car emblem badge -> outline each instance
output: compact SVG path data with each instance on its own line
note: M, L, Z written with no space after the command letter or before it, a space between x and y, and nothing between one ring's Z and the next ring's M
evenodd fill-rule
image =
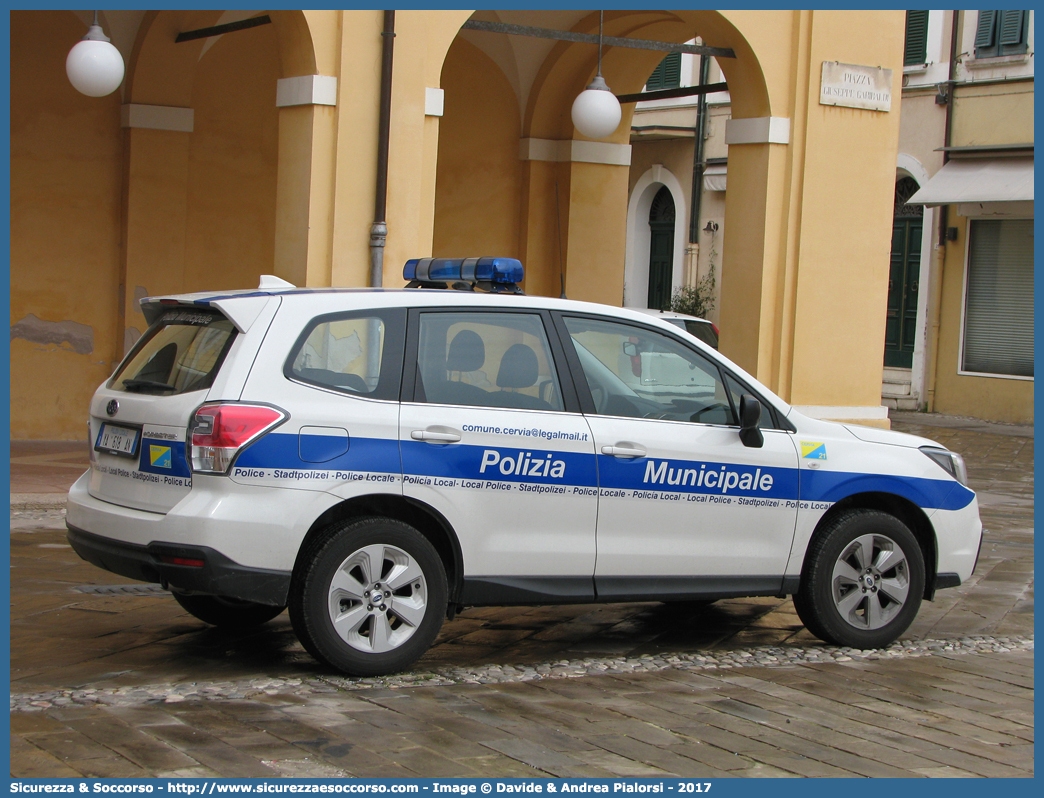
M115 399L111 399L108 403L106 407L106 411L107 415L111 417L115 416L118 411L119 407L119 402Z

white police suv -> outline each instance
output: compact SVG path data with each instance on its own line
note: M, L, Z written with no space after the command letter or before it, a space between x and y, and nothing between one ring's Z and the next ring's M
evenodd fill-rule
M405 265L409 290L301 289L267 276L258 289L143 299L149 329L91 401L91 468L71 488L68 507L69 542L82 558L116 574L166 585L185 609L207 623L236 626L267 621L288 606L295 631L314 657L351 675L374 675L404 669L427 651L445 618L467 605L683 600L792 595L800 618L814 634L832 643L864 648L888 645L909 626L922 600L971 576L981 543L981 523L961 457L929 441L879 429L833 424L802 416L734 364L670 324L621 308L521 295L522 265L508 258L414 260Z

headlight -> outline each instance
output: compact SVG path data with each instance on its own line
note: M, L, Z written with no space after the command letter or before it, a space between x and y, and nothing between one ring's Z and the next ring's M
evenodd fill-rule
M925 446L919 450L939 465L964 486L968 487L968 478L966 466L963 457L959 454L941 448Z

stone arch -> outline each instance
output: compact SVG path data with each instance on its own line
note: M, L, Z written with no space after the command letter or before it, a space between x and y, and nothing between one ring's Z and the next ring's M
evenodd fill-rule
M919 186L924 186L928 181L930 176L927 170L921 162L915 157L906 153L899 153L897 157L897 172L899 176L906 175L911 177L917 182Z
M766 116L770 113L769 94L765 76L756 53L741 31L722 11L610 11L605 14L604 35L683 43L699 35L707 45L734 49L737 58L718 60L730 86L734 118ZM530 92L523 122L523 136L563 139L575 137L569 112L573 100L589 83L597 68L597 48L584 44L558 42L544 61ZM641 91L649 75L663 57L662 52L624 48L608 48L603 51L602 70L608 84L617 95ZM624 105L622 123L608 140L626 142L634 105ZM591 12L573 27L574 32L593 34L598 32L598 12Z
M174 42L178 32L207 27L245 18L254 14L216 10L202 11L146 11L142 17L127 66L124 102L176 106L190 103L193 83L200 58L224 37L220 36L180 43ZM278 10L266 12L272 20L281 77L319 74L310 23L302 10ZM239 33L224 36L244 35Z
M626 215L628 204L629 127L634 105L625 105L622 122L614 134L591 147L573 128L569 113L574 99L595 73L598 49L587 43L563 42L461 30L449 50L443 69L473 44L491 56L482 68L499 73L502 95L519 104L519 141L503 156L519 163L517 181L512 173L508 186L518 186L517 237L501 235L501 252L514 248L527 267L527 292L557 295L566 281L570 296L617 304L625 300L625 251L632 253L626 238L634 228ZM720 11L606 11L605 35L683 43L700 34L709 45L734 48L738 58L725 69L732 86L734 116L769 114L769 90L760 62L740 26ZM614 47L604 50L602 68L611 88L618 94L638 92L663 56L661 51ZM598 32L598 13L585 11L525 12L480 11L473 18L564 29L591 34ZM441 193L451 184L441 178L436 190L435 229L463 228L471 221ZM439 122L441 131L454 130L452 93L459 88L443 74L447 113ZM440 176L446 173L442 160L449 147L467 151L470 137L449 139L440 133ZM674 284L680 284L685 247L681 229L676 230ZM680 214L688 205L681 190L671 189ZM481 194L484 175L475 169L470 176ZM489 123L501 127L506 121L499 115ZM750 183L768 191L765 179ZM758 198L751 207L765 206ZM436 242L446 239L437 231Z
M303 11L297 10L274 10L268 12L276 29L282 68L281 78L317 74L329 74L325 69L319 69L310 24Z
M625 271L623 297L623 306L646 307L649 270L650 239L649 216L653 200L661 188L667 187L675 204L676 219L686 219L688 214L682 183L672 173L661 165L655 165L640 177L631 193L627 211L627 244L625 252ZM686 224L675 222L672 291L681 285L684 271L685 242Z
M917 322L915 344L910 372L911 394L923 399L927 395L926 390L927 377L926 368L927 355L925 350L928 338L928 310L932 300L928 287L932 285L933 255L933 245L938 209L934 207L924 207L920 248L919 283L926 289L919 291L917 306ZM901 152L897 155L896 178L897 183L904 178L912 179L920 186L924 186L930 178L927 168L915 156Z
M442 82L447 87L443 117L440 121L437 171L433 255L449 257L494 253L499 256L518 257L519 198L521 191L521 172L518 154L519 111L515 93L508 79L486 54L464 39L457 39L449 49L443 65Z

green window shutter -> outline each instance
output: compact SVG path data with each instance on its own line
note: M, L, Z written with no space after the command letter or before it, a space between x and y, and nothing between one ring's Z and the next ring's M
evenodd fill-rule
M999 39L1000 55L1008 55L1026 53L1028 48L1026 33L1028 18L1028 11L1022 10L1000 10Z
M648 91L680 87L681 53L669 53L655 69L647 82L646 87Z
M997 19L997 10L979 10L978 15L978 20L975 38L975 57L979 58L995 56L999 54L999 49L997 45L995 32Z
M664 67L664 88L676 88L680 86L681 68L681 53L670 53L664 59L662 63Z
M664 66L662 61L655 69L647 81L645 89L651 91L663 88L663 78Z
M906 11L906 32L904 58L904 66L925 64L926 60L926 48L928 21L928 10Z

